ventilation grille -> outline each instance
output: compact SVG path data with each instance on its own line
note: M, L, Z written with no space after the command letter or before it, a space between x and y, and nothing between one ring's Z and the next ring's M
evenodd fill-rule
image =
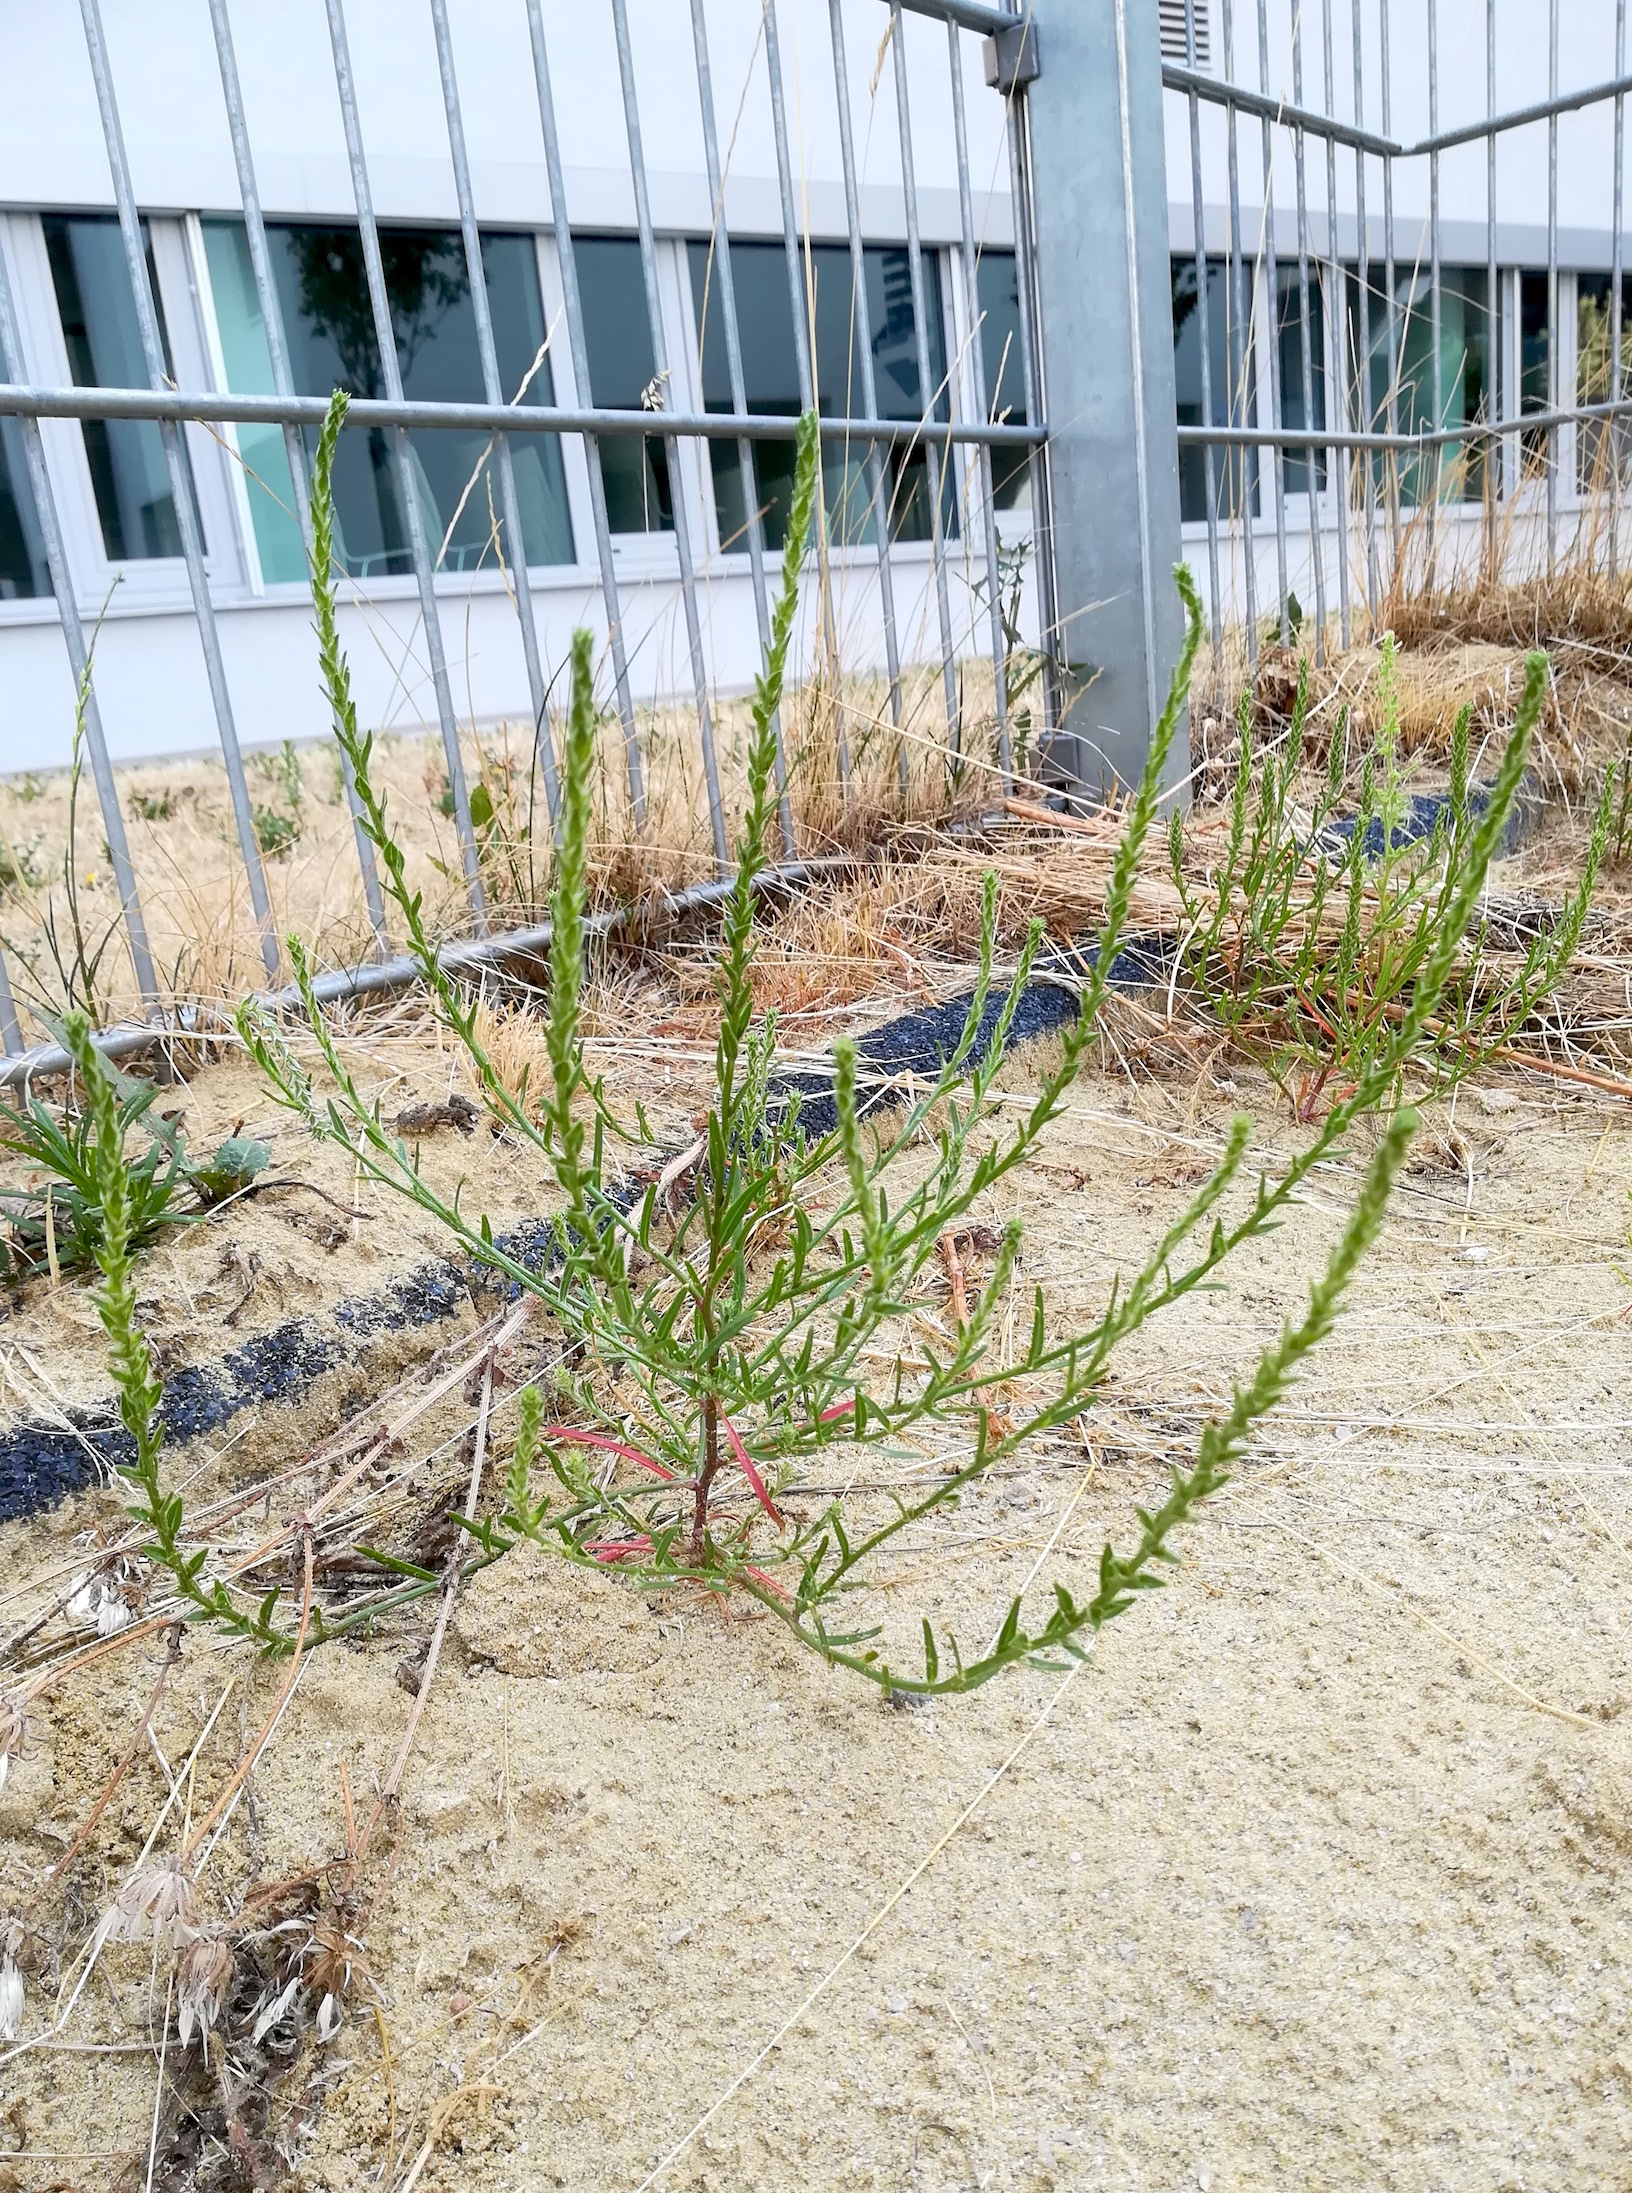
M1191 66L1190 23L1194 17L1194 66L1203 70L1211 67L1209 21L1206 0L1158 0L1160 28L1160 47L1163 60Z

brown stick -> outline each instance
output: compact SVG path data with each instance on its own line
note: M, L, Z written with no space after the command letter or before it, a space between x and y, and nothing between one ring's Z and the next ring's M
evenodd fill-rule
M937 1244L949 1286L951 1307L959 1329L966 1328L969 1323L964 1271L957 1251L955 1237L950 1231L940 1236Z
M459 1588L463 1547L461 1541L450 1551L441 1583L441 1602L416 1697L399 1750L360 1839L354 1842L353 1864L361 1862L381 1817L396 1801L425 1707ZM484 1371L481 1399L476 1428L475 1449L465 1511L466 1518L474 1522L485 1464L488 1426L492 1399L493 1357L490 1351Z
M719 1467L718 1406L716 1398L710 1394L704 1401L704 1460L694 1491L694 1514L690 1553L692 1565L701 1569L706 1557L706 1533L711 1485Z

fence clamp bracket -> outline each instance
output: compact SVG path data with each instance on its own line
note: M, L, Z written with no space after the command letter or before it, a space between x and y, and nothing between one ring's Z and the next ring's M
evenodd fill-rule
M1023 89L1039 76L1040 66L1036 25L1029 18L984 38L982 51L985 84L1007 96Z

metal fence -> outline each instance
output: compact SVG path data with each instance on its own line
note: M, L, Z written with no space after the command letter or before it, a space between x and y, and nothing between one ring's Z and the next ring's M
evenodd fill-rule
M1266 626L1288 639L1300 578L1312 595L1314 646L1324 648L1332 618L1346 646L1361 606L1374 625L1407 565L1418 584L1446 577L1497 579L1523 533L1547 569L1588 524L1609 572L1618 568L1628 414L1623 235L1627 2L1570 11L1569 26L1600 76L1560 91L1561 0L1506 10L1504 50L1497 0L1462 7L1452 65L1462 107L1480 87L1485 113L1442 126L1441 0L1405 9L1345 3L1350 38L1334 38L1334 0L1270 9L1264 0L1218 0L1222 73L1201 65L1194 3L1162 61L1170 118L1188 137L1200 418L1179 423L1175 439L1204 509L1214 642L1235 612L1251 659ZM1565 278L1583 306L1583 276L1562 271L1560 208L1561 124L1607 105L1610 143L1589 148L1600 208L1590 288L1605 289L1596 360L1587 361L1560 290ZM1547 98L1502 110L1497 85L1503 57L1547 78ZM1545 181L1538 188L1532 160L1504 175L1502 152L1545 132ZM1448 160L1470 153L1458 169L1460 218L1447 220L1443 180ZM1204 156L1202 116L1221 116L1225 143ZM1425 128L1399 134L1402 85ZM1449 271L1481 227L1477 263ZM1308 543L1299 572L1289 521ZM1415 49L1401 62L1402 17ZM1203 203L1222 178L1223 204Z
M661 435L671 456L680 440L733 442L745 486L746 538L760 638L769 637L767 555L755 476L755 447L788 436L790 419L748 410L704 0L690 0L690 25L713 227L709 240L723 315L732 404L730 412L636 411L507 403L501 383L446 0L428 0L484 391L482 403L405 401L343 0L323 0L385 398L351 402L349 427L387 431L397 472L478 961L502 957L505 940L488 938L488 911L444 643L435 564L411 470L409 428L478 429L489 436L507 537L522 540L510 439L518 434L583 437L616 705L622 723L630 805L638 823L646 805L619 583L598 448L602 438ZM101 717L39 422L42 418L157 421L243 863L269 984L283 968L181 432L186 422L277 423L283 430L302 538L309 543L308 436L326 405L295 392L226 0L207 0L240 200L275 390L265 397L172 387L99 1L79 0L148 386L48 388L26 385L18 317L0 255L0 414L15 415L73 678L83 697L84 736L138 988L156 1024L165 1005ZM978 457L979 481L966 515L981 537L1000 768L1011 766L990 452L996 447L1035 452L1044 438L1029 311L1020 326L1027 425L940 404L928 352L903 5L946 26L952 124L962 154L965 129L962 41L1013 32L1011 14L970 0L886 0L923 415L906 421L878 415L842 0L827 0L861 398L857 410L820 418L822 440L861 454L871 506L892 724L901 728L902 678L884 451L921 444L928 469L934 579L949 722L956 711L941 473L961 445ZM579 393L590 388L584 317L551 74L551 48L572 30L538 0L514 0L526 13L569 350ZM814 407L799 182L790 148L777 6L766 0L761 18L802 406ZM669 374L627 0L597 0L610 11L620 79L607 107L622 114L656 386ZM697 560L683 495L673 496L673 531L715 860L727 864L730 821L724 810L699 607ZM393 961L378 874L348 771L346 786L377 962L331 981L332 994L352 994L406 978L406 962ZM558 795L545 678L530 586L512 587L550 816ZM974 216L967 161L959 157L960 211L974 385L984 387ZM0 956L0 1033L9 1081L58 1059L54 1049L26 1050L4 958ZM1012 175L1025 176L1024 69L1005 73ZM784 778L780 828L788 857L795 851ZM148 1033L135 1027L117 1035L113 1049L137 1048ZM517 950L537 949L539 932L511 939ZM1033 294L1022 240L1020 281Z
M1178 634L1168 576L1190 517L1203 550L1215 645L1240 624L1250 657L1264 628L1290 636L1296 580L1306 572L1317 648L1380 610L1414 543L1477 537L1489 565L1499 531L1522 519L1554 555L1579 514L1581 468L1591 457L1607 489L1609 561L1616 559L1627 413L1622 256L1626 0L1615 0L1610 72L1585 88L1559 91L1560 0L1548 0L1548 99L1499 112L1497 0L1483 0L1485 115L1440 126L1439 0L1412 0L1408 98L1401 97L1401 20L1376 0L1245 0L1025 0L882 0L876 85L890 71L922 412L911 419L879 415L843 0L781 0L822 23L831 58L859 373L857 408L821 418L823 440L860 456L870 509L891 721L901 726L903 659L892 562L887 455L912 447L926 464L938 662L950 726L957 715L946 515L955 454L971 468L960 509L985 603L999 770L1011 768L992 455L1018 450L1030 466L1047 766L1068 785L1137 771ZM746 543L759 632L768 630L769 561L755 466L766 442L787 440L788 416L749 410L706 1L689 0L689 28L732 407L728 411L611 409L591 404L583 302L550 66L576 23L535 0L509 0L525 16L576 405L505 401L461 107L458 46L444 0L427 0L481 367L481 403L405 398L342 0L322 0L384 397L353 400L349 428L384 432L397 471L472 931L449 961L470 968L538 947L541 931L492 937L445 647L436 566L411 474L410 429L478 430L488 437L507 538L522 539L513 451L516 436L580 436L632 813L647 799L600 444L655 433L668 446L730 444L745 483ZM306 454L324 403L296 393L226 0L207 1L239 200L274 387L261 397L171 386L99 0L79 0L147 387L28 386L20 324L0 254L0 415L17 419L70 667L85 692L85 742L147 1024L110 1035L114 1050L152 1041L168 1003L154 963L41 434L41 419L157 421L265 975L276 986L282 964L182 440L189 421L281 426L303 539L309 537ZM970 372L936 403L904 11L945 26ZM1023 425L968 399L987 390L964 82L966 41L984 40L985 78L1002 101L1015 256ZM1613 108L1604 386L1564 382L1559 150L1566 117ZM815 402L804 266L812 239L792 148L778 0L757 0L801 401ZM622 129L657 385L669 366L628 0L589 0L611 23L618 72L605 107ZM1471 401L1468 356L1447 345L1447 297L1471 329L1479 286L1446 260L1441 166L1472 147L1484 151L1483 387ZM698 548L676 494L673 540L714 855L724 865L729 838L704 644ZM1539 128L1547 134L1546 257L1521 268L1505 240L1501 146ZM327 979L329 995L354 995L401 981L371 851L354 831L375 960ZM546 669L529 585L512 589L548 806L557 799ZM1177 419L1179 276L1186 258L1199 354L1197 418ZM0 1079L17 1080L61 1055L28 1048L0 957ZM1192 236L1169 238L1169 135L1188 156ZM1519 342L1534 280L1545 284L1540 368ZM1426 96L1425 128L1399 136L1395 115ZM783 849L796 851L784 787ZM1282 241L1289 195L1296 241Z

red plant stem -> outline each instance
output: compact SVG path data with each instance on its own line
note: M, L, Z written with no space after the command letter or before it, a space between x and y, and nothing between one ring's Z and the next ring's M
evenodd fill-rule
M564 1426L552 1426L544 1429L540 1435L542 1440L588 1446L612 1452L634 1462L652 1474L671 1482L677 1481L677 1474L648 1454L610 1436Z
M720 1419L737 1462L763 1510L779 1526L783 1523L783 1518L771 1499L762 1479L743 1442L730 1421L722 1412Z

